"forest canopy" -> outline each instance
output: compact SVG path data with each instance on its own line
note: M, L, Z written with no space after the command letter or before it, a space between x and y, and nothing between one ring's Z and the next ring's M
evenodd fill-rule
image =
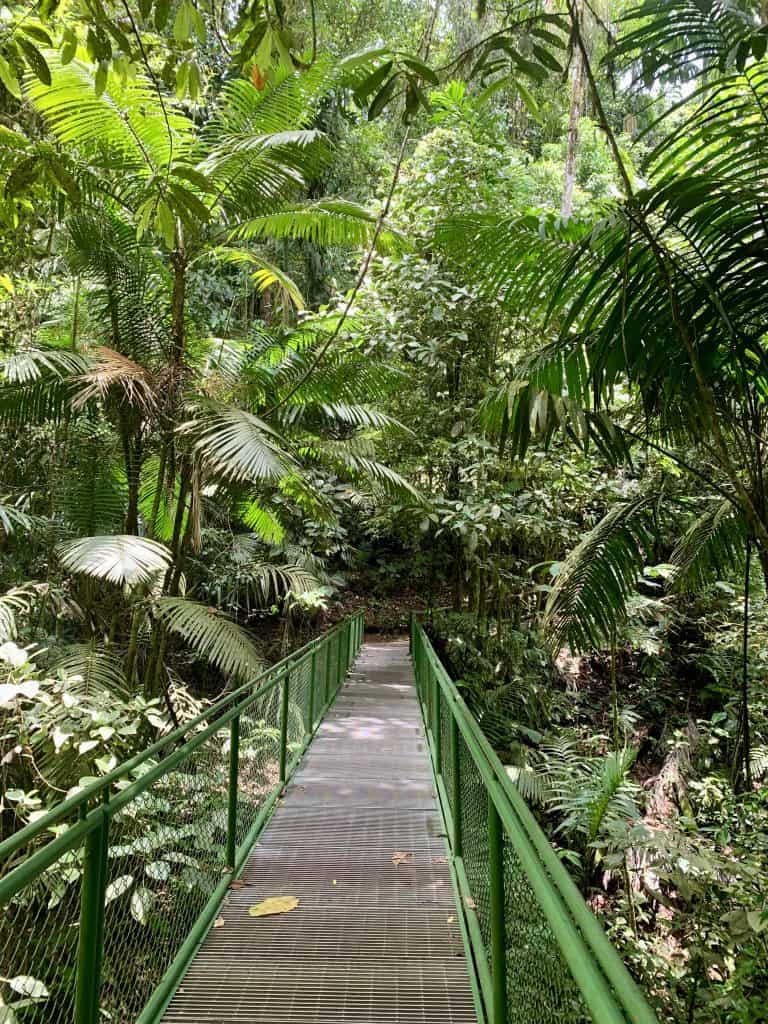
M455 0L262 0L204 5L192 0L35 0L0 6L0 837L8 837L356 608L365 608L369 629L398 634L416 610L471 711L662 1020L755 1024L768 1019L768 345L768 227L768 10L756 0L551 0L468 4ZM0 977L0 1020L24 1022L24 998Z

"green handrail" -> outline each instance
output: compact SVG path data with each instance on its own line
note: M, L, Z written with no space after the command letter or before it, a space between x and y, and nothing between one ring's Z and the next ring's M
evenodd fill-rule
M363 615L359 612L215 703L200 714L0 843L0 1008L21 1024L95 1024L105 1018L113 1024L148 1024L158 1020L217 913L228 888L241 870L257 837L342 684L363 640Z
M411 622L411 648L415 673L454 870L482 1014L490 1024L521 1020L570 1024L657 1024L656 1016L568 874L441 663L424 629L413 616Z

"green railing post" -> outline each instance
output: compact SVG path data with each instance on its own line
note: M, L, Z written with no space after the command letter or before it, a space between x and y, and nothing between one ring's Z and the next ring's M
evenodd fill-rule
M341 632L337 631L335 638L335 669L334 692L335 696L341 684L341 671L342 667L341 652Z
M308 716L309 720L308 726L307 737L311 736L314 730L315 700L316 672L316 648L313 647L310 665L310 683L309 706Z
M441 694L439 681L435 673L434 680L433 730L434 751L436 774L442 776L442 757L441 712Z
M280 780L282 784L286 781L287 773L287 742L289 698L290 672L286 672L282 681L281 706L280 729L280 751L279 760Z
M501 819L490 793L488 799L488 847L489 861L491 957L493 1003L491 1024L506 1024L506 960L505 905L503 851L503 829Z
M96 1024L99 1014L99 1002L101 983L101 968L103 945L109 820L104 812L101 823L86 836L84 847L84 864L82 881L76 978L76 988L74 1020L76 1024Z
M325 641L325 667L324 690L324 706L327 706L330 698L331 657L331 652L332 638Z
M453 834L451 842L454 858L462 857L461 804L460 749L460 736L458 722L452 709L450 721L450 747L452 792L451 797L451 803Z
M229 773L228 790L227 856L226 865L229 870L234 870L236 862L237 842L237 820L239 768L240 716L236 715L231 721L230 729Z

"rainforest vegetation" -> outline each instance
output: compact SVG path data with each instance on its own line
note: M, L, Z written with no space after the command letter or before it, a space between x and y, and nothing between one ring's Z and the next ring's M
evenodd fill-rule
M423 614L436 648L525 799L663 1021L744 1024L768 1021L768 14L760 0L345 0L35 0L0 4L0 838L8 836L350 611L364 606L369 630L404 633L412 609ZM43 993L5 974L0 963L0 1022L20 1023ZM142 898L130 910L143 925Z

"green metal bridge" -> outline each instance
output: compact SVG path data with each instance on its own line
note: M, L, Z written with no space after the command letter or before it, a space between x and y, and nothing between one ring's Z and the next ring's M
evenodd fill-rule
M322 1021L349 1024L431 1024L435 1022L652 1024L657 1020L490 747L415 619L408 643L363 643L363 616L356 614L0 844L0 1024L287 1024ZM254 908L279 910L270 917L250 914Z

